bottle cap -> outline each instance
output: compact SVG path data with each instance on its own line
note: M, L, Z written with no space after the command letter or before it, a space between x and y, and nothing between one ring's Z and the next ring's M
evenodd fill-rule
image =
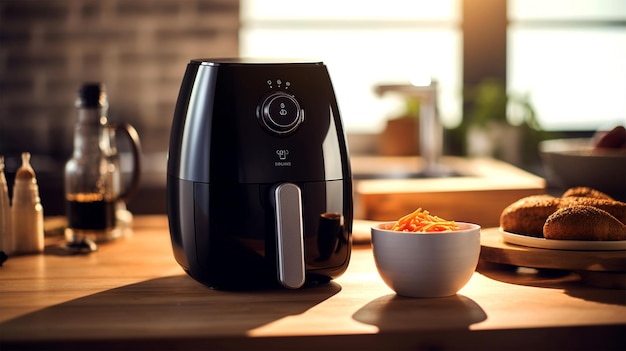
M108 104L105 86L104 84L95 82L96 83L84 83L79 90L78 95L76 102L76 107L81 108L104 108L108 107Z
M30 163L31 154L27 152L23 152L21 156L22 156L22 166L17 170L16 175L16 180L25 181L30 181L36 183L35 173Z

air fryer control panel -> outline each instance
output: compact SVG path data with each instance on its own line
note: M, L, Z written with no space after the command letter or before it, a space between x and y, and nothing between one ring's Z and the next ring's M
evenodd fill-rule
M295 131L304 120L304 110L302 110L298 101L295 96L282 92L273 92L266 97L258 107L257 112L257 117L262 125L268 132L279 135L284 135Z
M210 152L213 160L221 159L210 176L226 180L236 178L242 183L272 183L288 180L294 182L337 180L345 177L340 141L343 137L342 132L335 123L338 113L329 79L324 66L316 65L261 65L257 66L237 65L221 65L216 76L215 87L225 87L216 91L215 103L212 113L213 148Z

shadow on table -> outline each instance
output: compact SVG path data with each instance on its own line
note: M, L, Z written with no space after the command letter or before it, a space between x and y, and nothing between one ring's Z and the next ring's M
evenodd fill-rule
M492 263L488 262L480 262L477 270L486 277L499 281L512 284L562 290L567 294L573 297L596 302L615 305L626 306L625 289L603 288L601 284L592 282L587 278L582 280L580 274L569 271L550 269L539 269ZM616 278L610 279L625 279L624 273L616 274Z
M179 275L154 279L109 290L63 303L34 312L3 323L0 327L3 337L3 344L15 339L51 342L51 346L62 346L62 340L75 340L93 346L90 342L133 339L158 339L211 337L226 338L244 335L250 330L290 315L300 314L338 293L342 287L334 282L292 290L283 289L239 292L229 292L210 289L185 275Z
M487 317L483 309L471 299L459 294L451 296L438 298L412 298L399 296L395 294L391 294L373 300L355 313L352 317L358 321L377 326L382 334L387 330L397 331L410 330L432 330L451 329L468 330L470 325L484 321Z

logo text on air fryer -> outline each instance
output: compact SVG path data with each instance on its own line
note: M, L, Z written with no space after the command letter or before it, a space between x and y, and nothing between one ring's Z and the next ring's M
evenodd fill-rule
M276 156L277 154L279 160L274 162L274 165L278 167L287 167L291 166L291 161L287 161L287 157L289 153L289 149L279 149L277 150L276 151Z

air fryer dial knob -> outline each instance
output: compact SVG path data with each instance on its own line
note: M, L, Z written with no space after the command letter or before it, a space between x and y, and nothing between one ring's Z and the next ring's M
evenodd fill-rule
M267 96L262 103L258 112L258 117L261 121L261 125L265 127L270 132L278 134L286 134L292 132L301 124L304 119L304 113L295 97L283 92L275 92Z

